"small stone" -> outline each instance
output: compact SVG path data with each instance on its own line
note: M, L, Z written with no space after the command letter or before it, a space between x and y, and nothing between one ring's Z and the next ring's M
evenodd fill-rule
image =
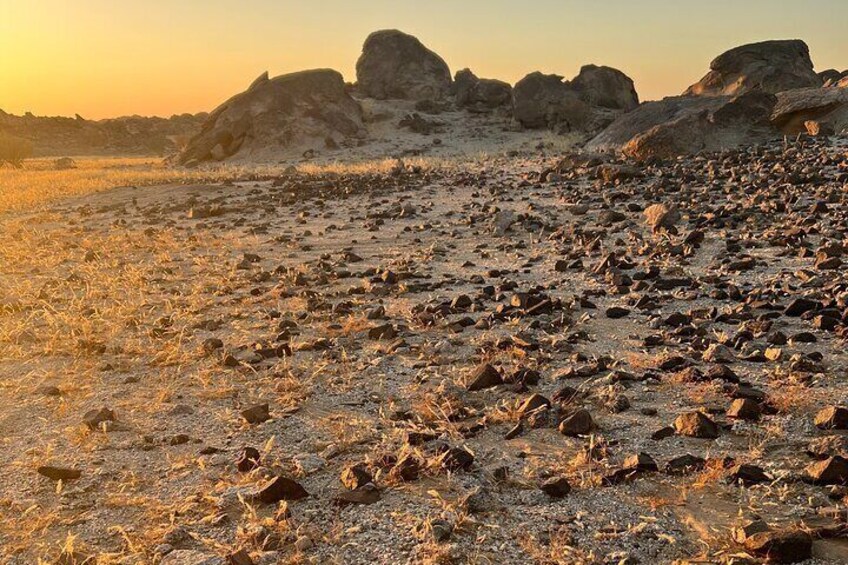
M83 417L83 421L86 425L88 427L93 430L100 428L102 424L116 421L115 420L115 415L113 411L105 407L86 412Z
M248 446L243 449L236 463L237 468L239 472L246 473L258 468L260 465L261 453L255 448Z
M820 306L819 302L813 300L802 298L797 298L788 305L784 311L784 315L791 317L800 317L805 313L819 308Z
M623 463L622 468L629 470L635 470L641 472L658 472L658 466L655 460L648 453L638 453L627 457Z
M62 395L61 391L58 387L50 385L43 385L37 388L37 392L45 396L52 397L58 397Z
M258 424L266 421L270 419L269 404L265 403L265 404L254 405L242 411L241 416L250 424Z
M812 538L808 533L801 531L776 532L767 531L754 534L747 538L744 545L746 550L773 563L786 564L798 563L810 559L812 555Z
M823 460L812 463L805 468L805 480L813 484L824 485L848 485L848 460L841 456L837 455Z
M697 438L710 439L715 439L719 437L719 429L716 423L711 419L699 411L694 411L680 415L675 421L674 424L675 431L680 435Z
M818 428L828 430L848 430L848 408L833 406L829 406L818 412L815 418L815 424Z
M553 478L544 482L540 487L541 490L553 498L563 498L571 492L571 486L567 479L563 478Z
M607 318L614 319L620 319L626 317L630 314L630 310L626 308L620 307L611 307L606 310L605 314Z
M371 483L369 483L358 488L351 490L344 489L340 491L334 496L333 501L337 506L345 506L354 504L363 505L369 505L378 502L381 498L381 490Z
M305 536L301 536L295 541L294 545L297 550L301 552L306 551L313 547L314 543L309 537Z
M745 464L740 464L733 468L728 476L728 480L733 483L741 483L745 486L749 486L772 481L765 473L763 469L755 465Z
M453 447L445 451L438 459L439 466L449 471L469 470L473 464L474 458L470 451L462 447Z
M503 384L503 379L500 373L496 368L489 364L482 364L475 369L469 379L469 383L467 387L468 391L477 391L497 386Z
M656 431L652 434L651 439L655 441L660 441L675 435L676 431L674 427L667 426Z
M573 437L587 434L594 428L594 422L590 413L584 409L580 409L565 418L559 425L559 431L564 435Z
M428 527L435 541L442 542L449 540L452 534L453 528L451 524L444 520L434 519L429 522Z
M664 472L671 475L685 475L698 472L704 469L706 462L704 459L690 454L686 454L672 459L668 461L664 468Z
M228 565L255 565L254 561L253 561L246 549L241 549L233 553L228 556Z
M357 463L352 465L349 465L343 469L340 479L343 485L350 490L355 490L373 482L373 477L365 463Z
M757 421L760 417L762 412L759 404L752 399L742 398L738 398L731 403L731 405L727 411L727 416L730 418L752 421Z
M547 398L539 394L533 394L522 403L518 409L519 415L523 417L534 411L550 407L551 403Z
M659 231L660 229L671 230L680 219L680 214L675 205L668 205L661 203L654 204L646 208L643 213L648 224L653 232Z
M70 468L47 465L37 467L37 473L52 480L57 481L61 480L63 481L74 480L80 478L82 473L78 470Z
M262 486L256 496L258 500L264 503L275 503L282 500L291 501L295 501L300 500L309 496L308 492L296 481L280 476L276 476Z

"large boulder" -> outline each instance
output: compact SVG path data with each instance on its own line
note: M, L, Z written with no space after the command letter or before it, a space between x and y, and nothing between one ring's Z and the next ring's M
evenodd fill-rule
M755 89L761 89L772 94L791 89L818 86L822 85L821 78L814 72L808 46L802 40L774 40L740 46L724 53L711 62L709 73L697 83L689 87L684 94L696 96L713 96L736 95Z
M362 53L356 65L358 88L362 95L381 100L389 99L428 100L441 99L449 94L451 86L451 77L449 67L442 58L425 47L417 38L396 30L382 30L370 34L364 44Z
M659 101L642 104L639 108L623 115L587 144L587 148L594 151L620 151L634 159L668 158L705 151L715 151L767 140L775 135L770 119L776 100L775 96L762 91L753 91L733 97L672 97Z
M512 88L508 83L493 79L480 79L468 68L457 72L454 78L454 87L455 99L457 106L477 112L484 112L510 105L512 98Z
M606 66L586 65L581 68L579 75L571 81L572 88L577 91L582 99L591 105L611 109L629 111L639 105L639 99L632 79L619 70Z
M587 146L590 150L608 152L618 151L635 137L663 124L674 122L678 120L691 117L705 111L710 112L720 107L725 100L724 98L703 98L679 96L666 98L662 100L643 103L638 108L621 116L589 142Z
M564 81L562 76L537 72L529 74L516 84L513 90L513 117L523 126L529 128L551 128L563 131L578 131L596 133L608 125L622 112L638 107L638 98L632 81L622 72L612 68L587 65L582 68L580 74L571 81Z
M584 129L592 118L592 109L569 84L563 81L563 77L551 74L547 75L540 72L534 72L521 79L513 88L513 117L523 126L529 128L557 128L567 131Z
M848 88L831 86L820 88L806 88L789 90L777 94L777 101L772 114L772 121L784 134L794 134L807 132L806 122L813 121L827 126L836 133L848 128Z
M271 79L265 74L256 79L249 89L225 102L211 113L199 133L190 140L186 148L178 157L178 163L187 164L213 160L220 161L236 155L258 159L286 149L315 148L329 142L365 136L360 105L346 93L342 75L335 70L319 69L288 74Z

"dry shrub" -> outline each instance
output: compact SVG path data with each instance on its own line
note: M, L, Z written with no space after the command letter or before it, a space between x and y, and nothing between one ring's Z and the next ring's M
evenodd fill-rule
M33 152L32 144L28 141L23 139L0 133L0 166L7 164L18 169L22 168L24 160L31 157Z

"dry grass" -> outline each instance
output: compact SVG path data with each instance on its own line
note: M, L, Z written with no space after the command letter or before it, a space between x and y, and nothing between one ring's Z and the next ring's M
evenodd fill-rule
M28 160L21 169L0 167L0 213L35 209L67 197L81 196L121 186L152 186L170 184L187 184L230 181L253 178L269 178L281 175L289 166L278 164L256 165L210 165L194 169L174 167L157 158L76 158L76 168L57 171L53 158ZM298 165L298 171L305 174L342 173L358 174L388 172L398 165L396 160L382 159L350 163L331 162L327 163L307 163ZM439 167L443 161L418 158L406 161L407 165L429 168Z

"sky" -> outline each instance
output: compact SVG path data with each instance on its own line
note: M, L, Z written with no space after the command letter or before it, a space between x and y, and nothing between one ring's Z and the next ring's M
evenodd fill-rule
M414 35L446 60L452 72L469 66L478 76L514 82L536 70L572 78L585 63L617 67L633 78L643 101L679 93L706 74L710 60L729 48L758 40L800 38L808 42L816 69L848 69L848 0L237 0L0 0L0 109L17 114L30 111L37 115L79 115L93 119L135 114L167 116L188 112L208 111L247 86L266 69L272 76L312 68L336 68L350 81L355 81L355 63L366 35L378 29L395 28Z

